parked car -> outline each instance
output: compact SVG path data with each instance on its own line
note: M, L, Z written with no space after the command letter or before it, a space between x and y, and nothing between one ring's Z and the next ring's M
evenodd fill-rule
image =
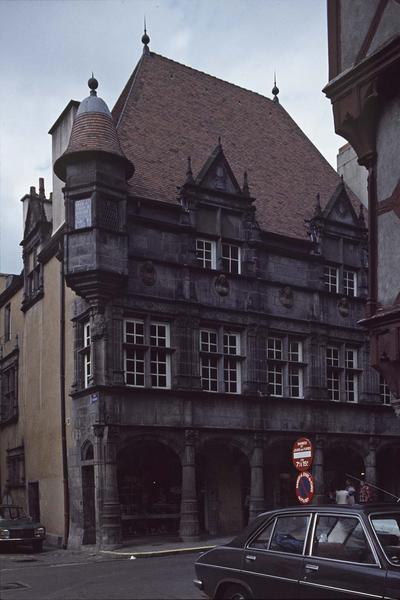
M45 528L39 523L32 520L32 518L26 515L22 507L15 505L0 505L0 548L5 544L31 544L34 552L41 552L44 540L46 536Z
M265 513L257 517L244 531L229 543L215 548L201 555L195 563L196 577L194 584L210 598L237 600L252 599L318 599L381 598L400 599L400 505L374 504L348 506L335 505L288 508Z

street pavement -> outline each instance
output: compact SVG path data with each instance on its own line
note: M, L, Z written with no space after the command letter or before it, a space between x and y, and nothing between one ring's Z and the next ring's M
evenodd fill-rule
M227 542L232 538L212 538L193 543L183 542L175 538L138 538L112 551L99 550L94 547L87 547L83 550L69 550L55 549L47 546L42 553L33 553L30 548L18 547L12 549L0 548L0 600L75 600L108 599L112 600L137 599L197 599L205 597L193 586L192 580L195 576L193 564L199 554L208 549Z

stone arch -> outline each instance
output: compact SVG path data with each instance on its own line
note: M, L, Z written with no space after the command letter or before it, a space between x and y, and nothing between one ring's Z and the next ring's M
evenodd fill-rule
M389 495L392 494L400 498L400 471L398 467L400 463L400 441L391 440L393 441L386 441L379 445L376 451L376 482L378 487L383 489L376 491L375 498L380 501L386 502L394 499ZM384 490L390 494L386 494L381 490Z
M324 465L325 495L333 499L336 490L345 487L347 479L357 489L359 485L358 480L363 478L365 474L365 463L368 450L366 444L358 440L344 440L338 437L327 440L324 447Z
M200 529L211 535L220 535L232 534L241 530L248 521L248 505L250 486L250 468L249 461L251 449L250 444L244 436L212 434L202 435L196 449L196 471Z
M85 440L81 447L81 460L84 461L94 460L94 447L91 441L89 440Z
M180 452L180 447L170 436L149 434L126 436L120 445L117 455L117 471L118 491L122 517L122 534L125 539L139 535L174 533L178 533L181 506L182 467Z
M159 443L164 445L174 452L180 457L182 457L184 450L184 432L177 434L170 434L162 431L160 432L133 433L128 433L120 439L118 446L118 452L122 451L133 444L142 443Z
M291 434L290 436L280 435L269 437L264 447L264 488L265 508L268 509L291 506L296 504L295 485L297 474L292 462L292 446L298 436Z

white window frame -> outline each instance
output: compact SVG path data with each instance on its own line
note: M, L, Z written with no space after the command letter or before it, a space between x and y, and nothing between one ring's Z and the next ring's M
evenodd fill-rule
M214 270L216 269L216 241L212 240L200 238L196 238L196 255L197 261L201 264L202 268Z
M330 292L339 293L339 271L338 267L334 267L329 265L324 265L324 287Z
M268 391L269 395L276 397L282 397L286 395L292 398L304 399L304 347L303 340L293 336L279 337L281 336L272 335L267 338L267 375Z
M347 269L343 269L343 293L348 296L353 297L357 297L358 293L357 278L357 272L352 270Z
M145 319L127 318L124 322L124 370L125 384L131 387L144 388L149 387L155 389L171 389L170 324L162 321ZM159 383L161 379L165 379L165 385ZM132 347L126 347L129 343Z
M226 242L222 241L221 244L221 252L222 268L224 272L235 274L241 274L241 250L240 246ZM237 258L232 256L233 250L237 251Z
M326 367L326 382L329 399L336 402L344 401L353 404L358 402L359 398L359 390L360 374L358 366L359 356L359 352L358 348L347 345L342 346L328 345L326 348L326 355L325 359Z
M240 350L240 334L227 329L220 328L216 329L205 328L201 328L199 336L201 382L203 391L215 393L241 394L241 373Z
M392 394L389 387L387 383L382 375L379 375L379 396L381 401L383 405L391 405Z
M83 360L84 378L84 388L88 388L90 385L90 380L92 375L91 354L91 334L90 321L88 320L83 323L83 342L84 356Z

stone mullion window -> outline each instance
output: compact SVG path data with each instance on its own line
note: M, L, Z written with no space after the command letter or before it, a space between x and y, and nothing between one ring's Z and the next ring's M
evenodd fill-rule
M347 402L354 403L358 402L359 394L360 375L362 371L358 368L359 350L356 348L344 345L340 346L334 346L328 345L326 349L326 379L329 399L335 401L345 400Z
M303 341L294 337L281 337L277 335L270 335L267 339L267 363L268 393L272 396L281 397L304 398L304 373L306 365L303 360Z
M391 402L392 394L389 387L384 378L381 374L379 377L379 395L381 402L385 405L391 405Z
M148 317L144 319L125 319L124 352L125 374L125 384L135 387L145 387L163 389L169 389L171 385L171 357L170 336L170 327L169 323L153 320Z
M202 328L200 331L200 360L202 388L204 391L237 394L241 392L241 377L240 334L221 327L217 329Z

